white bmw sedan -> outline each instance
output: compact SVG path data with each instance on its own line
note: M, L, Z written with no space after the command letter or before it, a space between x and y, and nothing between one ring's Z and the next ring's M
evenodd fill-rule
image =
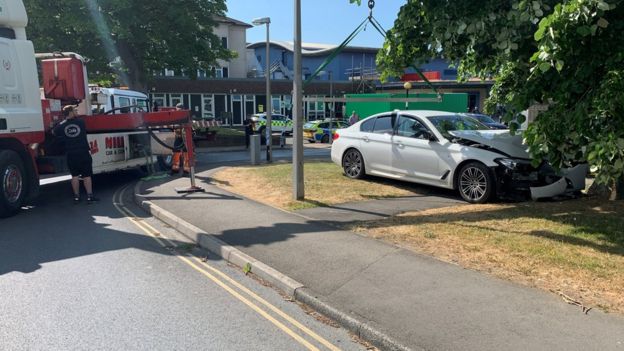
M493 200L496 196L510 191L527 190L532 186L543 184L544 180L536 168L532 166L526 148L520 136L512 135L507 131L490 129L476 120L463 114L435 111L395 111L371 116L347 128L336 130L331 153L332 161L341 166L346 176L359 179L367 175L373 175L458 190L463 199L471 203L483 203Z

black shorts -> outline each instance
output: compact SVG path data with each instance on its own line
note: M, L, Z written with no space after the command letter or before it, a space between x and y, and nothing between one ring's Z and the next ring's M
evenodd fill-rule
M80 176L85 177L91 177L93 173L92 166L92 158L89 151L81 151L77 152L67 152L67 161L70 172L72 177L76 177Z

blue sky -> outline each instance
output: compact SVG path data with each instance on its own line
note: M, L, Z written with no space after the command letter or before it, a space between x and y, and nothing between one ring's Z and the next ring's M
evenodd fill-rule
M302 0L302 36L304 42L332 44L340 44L361 22L368 14L367 0L362 0L362 6L350 4L348 0ZM293 34L294 0L227 0L228 16L249 23L255 18L267 16L271 18L271 40L293 41ZM406 3L406 0L376 0L374 15L386 30L392 27L401 6ZM383 37L369 25L366 31L362 32L351 44L356 46L379 47L383 44ZM265 27L256 27L247 30L247 41L251 43L265 40Z

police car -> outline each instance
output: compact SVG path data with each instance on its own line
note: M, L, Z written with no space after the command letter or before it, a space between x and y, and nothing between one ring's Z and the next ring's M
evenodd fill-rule
M276 132L288 134L292 134L293 130L293 123L291 119L283 115L279 114L272 114L272 132ZM254 121L255 125L256 131L263 135L266 128L267 122L265 112L260 114L256 114L252 116L252 120Z
M318 120L306 123L303 127L303 133L304 139L308 140L311 143L319 142L324 143L329 143L337 129L345 128L349 126L348 124L343 121L339 120ZM329 130L331 125L331 131Z

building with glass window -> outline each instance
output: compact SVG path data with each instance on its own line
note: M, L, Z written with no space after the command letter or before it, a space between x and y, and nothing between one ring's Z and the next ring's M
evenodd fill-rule
M238 53L238 57L229 62L221 62L209 72L198 72L198 79L192 80L177 72L164 69L150 88L150 96L153 102L161 106L174 106L181 102L192 111L194 118L218 119L229 125L241 126L246 118L256 113L265 112L267 100L265 89L265 74L270 74L272 81L272 94L271 99L273 112L290 116L294 57L292 42L270 41L270 59L266 59L265 42L246 44L246 31L252 25L227 17L220 17L215 32L221 39L222 45ZM400 80L381 84L375 61L379 48L345 47L312 82L304 87L304 96L310 97L378 92L403 92L403 81L412 81L412 92L431 92L431 90L414 71L408 70ZM420 67L425 75L440 92L461 92L469 95L467 110L482 109L484 99L488 96L493 81L471 80L465 83L457 83L457 70L441 59L436 59ZM302 43L303 78L307 79L325 62L338 45ZM334 112L333 105L315 102L304 103L306 120L324 119L331 116L342 117L345 113L341 104L336 104ZM269 73L264 70L268 60L270 68Z

